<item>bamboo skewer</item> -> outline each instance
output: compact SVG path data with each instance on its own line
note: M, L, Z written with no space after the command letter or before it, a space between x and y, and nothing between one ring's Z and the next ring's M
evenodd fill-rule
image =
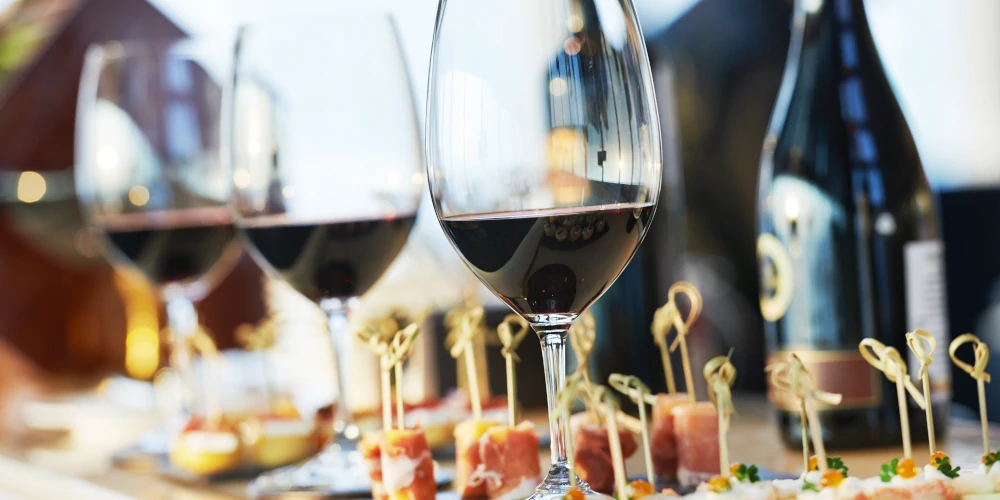
M616 488L618 492L619 498L629 498L629 493L627 489L627 477L619 433L616 418L606 418L606 424L614 472ZM600 395L604 405L605 411L612 416L618 413L617 401L609 392L600 387Z
M586 382L580 377L567 379L566 384L563 388L557 395L557 409L564 415L568 415L574 400L584 392ZM565 443L567 454L567 467L569 470L569 481L572 490L577 487L577 479L574 470L574 461L573 440L572 436L567 436Z
M389 347L390 339L388 333L379 329L367 327L357 332L357 337L363 342L378 356L380 365L380 374L383 430L388 433L392 428L392 416L391 385L390 374L392 367L390 362Z
M715 406L718 414L718 431L720 467L720 475L726 478L730 476L728 445L727 438L731 416L735 411L731 395L731 387L736 377L736 370L730 361L731 351L729 356L719 356L712 359L706 364L703 370L703 374L708 384L710 399Z
M936 349L936 340L931 334L922 329L918 329L913 332L906 334L907 343L914 356L920 363L918 377L922 384L923 396L926 403L925 408L925 415L927 423L927 427L929 448L932 455L937 451L934 427L934 422L931 402L931 390L929 368L933 361L933 354Z
M987 415L985 384L991 382L991 376L986 370L988 366L990 351L988 345L984 343L977 337L969 332L954 338L949 347L949 356L956 365L975 379L977 384L984 455L988 455L990 451L989 434L989 427ZM956 353L958 348L967 343L972 343L974 348L974 366L958 359Z
M516 385L515 362L521 361L515 352L529 331L529 324L525 319L516 314L510 314L504 318L503 322L497 327L497 334L503 346L502 353L505 358L508 394L508 425L511 429L516 426L517 389ZM518 329L515 334L512 323L517 325Z
M677 393L669 354L680 349L683 370L685 379L686 389L691 404L696 403L693 376L686 339L691 327L699 316L702 308L702 296L695 286L688 282L677 282L668 291L668 302L656 311L651 329L655 342L660 350L669 394ZM676 299L678 294L686 295L690 303L690 308L687 318L683 317L677 304ZM673 343L667 345L667 337L671 328L677 332Z
M402 382L402 364L410 355L415 344L416 337L419 333L419 328L416 323L412 323L405 328L396 332L387 347L388 363L393 369L396 381L396 396L397 419L398 430L405 430L404 405Z
M797 398L800 403L800 419L802 435L804 471L809 472L809 441L810 431L816 452L818 469L822 472L827 471L827 459L815 405L816 401L831 405L839 405L842 399L841 395L818 390L814 376L807 370L799 357L795 354L791 354L786 361L768 366L766 369L774 386L778 389L787 392Z
M906 364L898 350L892 347L888 347L874 339L868 338L861 341L859 348L860 352L867 362L878 370L884 373L888 380L895 383L900 416L904 453L904 458L912 458L912 445L906 396L907 391L921 409L925 409L927 404L919 390L913 384L908 373Z
M482 420L482 406L479 388L479 382L473 346L473 338L479 331L478 326L484 317L484 311L482 307L476 307L466 312L459 321L459 330L458 337L450 351L451 356L456 359L464 355L467 380L469 387L469 396L474 418L478 420Z
M652 396L649 389L638 377L619 374L611 374L608 381L610 386L623 394L637 404L639 413L640 429L647 479L650 485L655 485L655 478L653 470L649 433L647 423L646 404L655 404L656 400Z
M586 408L594 417L597 422L601 424L603 412L599 403L593 395L593 386L589 371L589 359L592 353L596 340L596 324L592 314L585 311L573 324L568 333L570 344L577 361L577 369L567 378L567 382L579 379L583 384L579 386L581 396Z

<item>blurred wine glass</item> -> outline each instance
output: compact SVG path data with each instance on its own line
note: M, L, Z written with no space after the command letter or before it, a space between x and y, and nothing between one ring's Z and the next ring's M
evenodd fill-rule
M342 12L332 15L296 18L293 22L261 22L244 28L238 47L232 109L230 156L240 216L239 223L252 245L256 257L276 277L284 280L326 312L338 369L339 394L334 414L335 441L316 458L303 466L260 477L251 488L255 494L268 496L291 492L333 493L367 488L371 483L355 449L358 432L346 405L352 340L347 324L348 313L362 295L382 276L407 241L424 187L420 141L411 84L393 20L383 13Z
M92 46L86 54L79 92L76 134L76 191L87 222L103 237L107 258L117 267L141 272L156 288L165 302L172 340L171 364L182 375L186 410L195 413L210 411L215 404L205 387L195 384L189 342L200 331L194 303L203 298L230 270L241 252L230 204L232 176L221 156L223 90L230 74L235 36L208 39L116 42Z
M565 339L571 323L607 290L631 259L648 228L659 196L661 172L660 132L648 58L631 0L605 2L593 0L509 0L501 2L440 2L431 60L427 122L428 176L436 212L446 234L469 267L500 299L530 322L542 344L552 441L552 467L532 498L562 498L570 485L565 442L566 414L556 405L556 395L565 383Z

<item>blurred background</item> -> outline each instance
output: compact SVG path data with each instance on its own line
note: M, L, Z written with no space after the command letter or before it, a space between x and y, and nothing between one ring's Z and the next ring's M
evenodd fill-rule
M90 42L211 32L294 8L341 7L348 2L240 0L0 0L0 441L24 435L34 401L52 401L120 375L100 388L115 404L142 413L156 407L156 394L146 386L166 360L160 334L166 320L154 292L142 277L109 267L84 228L73 189L74 109L83 54ZM654 310L666 301L666 289L678 279L696 282L704 295L705 309L691 336L696 364L731 346L737 349L738 386L743 391L764 392L764 344L759 311L754 217L760 151L788 50L792 0L635 0L651 56L667 147L661 204L649 237L618 282L593 308L599 327L592 368L600 379L612 372L634 373L653 383L662 371L649 329ZM941 211L946 246L950 332L974 331L997 350L1000 334L1000 218L981 214L1000 214L1000 52L1000 4L992 0L872 0L866 3L876 42L912 130ZM230 274L198 307L203 326L221 350L236 348L238 330L259 324L276 307L293 319L280 325L274 364L277 383L291 388L296 405L304 414L327 405L337 387L327 353L324 318L312 304L285 287L269 282L254 261L244 255ZM443 236L430 203L424 200L410 242L388 273L364 299L359 318L395 313L423 316L432 333L422 367L425 382L407 391L416 399L441 397L457 384L454 362L444 353L443 313L470 300L487 303L499 320L507 311L469 273ZM437 1L433 0L367 0L396 15L421 116ZM503 392L502 362L497 345L486 347L494 393ZM956 402L975 405L973 380L953 376ZM525 406L544 407L544 392L534 383L521 392ZM527 341L521 370L541 372L537 349ZM237 351L228 381L246 385L240 366L253 362ZM350 405L359 410L374 408L378 401L361 393ZM421 294L399 293L409 287L420 287Z

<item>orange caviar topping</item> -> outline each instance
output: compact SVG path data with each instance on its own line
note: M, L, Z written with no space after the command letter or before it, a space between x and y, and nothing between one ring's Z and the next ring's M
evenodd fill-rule
M576 488L572 488L568 490L564 497L564 500L585 500L585 496L582 491Z
M917 476L917 467L915 461L909 457L899 462L896 469L896 475L905 479L910 479Z
M934 467L937 467L938 463L943 460L948 460L949 456L945 453L941 451L938 451L930 456L929 464Z
M735 462L730 466L729 470L730 474L735 475L737 474L741 465L739 462Z
M809 458L808 463L808 467L810 471L815 471L819 470L818 461L818 460L817 456L813 456Z
M845 477L839 470L828 470L821 476L820 483L821 488L836 488L844 481Z
M636 500L654 494L654 486L643 480L634 480L629 485L632 500Z
M722 476L715 476L707 481L707 486L709 491L717 493L728 491L731 489L731 485L728 479Z

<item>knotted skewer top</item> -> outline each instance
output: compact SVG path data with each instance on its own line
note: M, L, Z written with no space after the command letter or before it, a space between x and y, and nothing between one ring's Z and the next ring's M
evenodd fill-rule
M516 314L509 314L504 319L497 327L498 338L503 346L501 353L505 356L510 356L515 362L521 362L516 353L517 348L527 335L530 330L528 321ZM517 326L516 333L512 324Z
M988 365L990 353L989 346L972 333L966 333L955 338L951 343L949 347L949 354L952 360L957 366L975 379L989 383L992 380L990 374L986 371ZM956 354L958 348L967 343L973 343L975 357L973 366L959 359Z

